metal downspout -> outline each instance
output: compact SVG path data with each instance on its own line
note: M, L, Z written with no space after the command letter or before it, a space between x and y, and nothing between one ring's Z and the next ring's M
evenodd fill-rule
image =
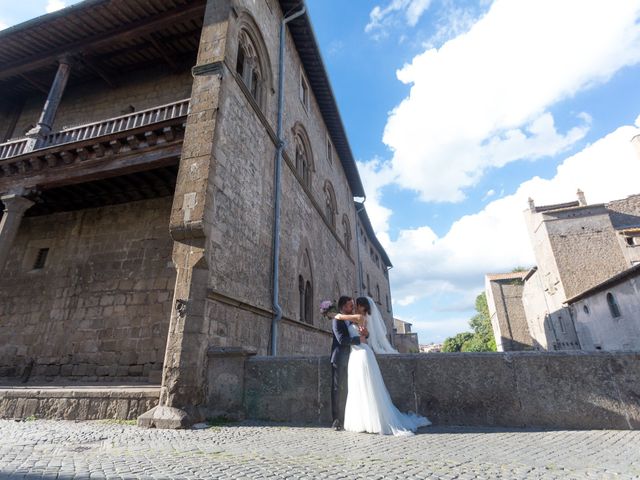
M362 286L364 278L363 276L361 256L360 255L360 229L358 225L359 219L359 212L364 209L364 203L366 200L366 195L361 203L360 202L356 208L356 242L358 269L358 289L357 287L358 296L360 297L364 296L363 293Z
M302 3L302 9L295 13L284 17L281 23L280 30L278 90L277 133L277 146L275 158L274 186L275 192L274 207L273 248L274 252L273 257L273 297L272 301L275 314L271 325L271 356L277 356L278 325L282 317L282 309L279 303L279 290L280 222L281 178L281 171L282 153L284 148L283 127L284 93L284 62L285 40L286 24L302 15L306 12L306 7Z

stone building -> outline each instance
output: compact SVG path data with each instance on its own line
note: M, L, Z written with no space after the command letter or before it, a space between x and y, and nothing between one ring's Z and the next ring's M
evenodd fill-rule
M387 268L392 265L374 235L362 204L353 202L365 194L303 1L289 0L88 0L0 32L0 196L4 207L0 237L0 376L161 383L160 407L171 407L177 424L201 417L207 394L207 365L224 361L224 352L256 352L260 354L325 354L330 347L330 324L318 314L319 300L342 293L369 293L380 305L390 326L392 316Z
M640 263L577 295L567 300L583 350L592 351L604 350L613 351L638 350L640 346Z
M583 298L584 292L600 285L606 285L619 274L640 263L640 195L633 195L624 199L601 204L588 204L582 191L577 191L578 201L537 207L533 200L529 200L529 209L524 212L537 265L521 278L523 282L521 293L513 292L515 298L520 295L533 347L541 350L592 349L594 332L590 331L600 319L594 316L577 326L575 312L568 304L569 299ZM498 296L490 307L497 314L498 324L506 323L506 316L519 316L520 307L514 297L509 309L499 308L502 298ZM606 343L609 349L621 349L623 345L630 345L625 329L609 330L610 337ZM505 339L505 332L494 327L497 338L500 334ZM634 348L640 348L640 343L634 343ZM518 340L507 335L507 340Z
M522 302L522 292L524 284L524 278L528 272L514 272L502 274L489 274L485 276L485 288L488 308L497 348L498 351L528 350L533 348L529 327Z
M412 324L397 318L394 318L393 338L392 342L394 347L398 350L399 353L417 353L420 351L420 347L417 333L411 331Z

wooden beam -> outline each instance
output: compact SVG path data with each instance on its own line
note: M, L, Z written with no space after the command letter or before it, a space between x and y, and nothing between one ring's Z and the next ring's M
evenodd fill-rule
M46 95L48 95L49 91L49 89L42 84L30 78L25 74L20 74L19 76L27 83L33 87L37 90L45 94Z
M25 59L6 65L0 72L0 79L18 75L25 72L56 63L59 57L63 55L73 55L85 53L104 46L111 45L117 42L137 39L159 29L185 21L204 16L205 0L193 0L189 6L179 6L167 12L114 28L107 32L74 42L62 47L51 49L41 54L31 56Z
M29 189L34 188L54 188L97 180L165 166L174 165L178 163L182 149L181 142L145 151L136 151L116 156L107 161L103 159L78 162L48 170L42 170L36 175L26 176L0 177L0 190L7 190L19 186Z
M175 73L179 72L180 67L179 63L169 51L168 47L162 40L152 33L148 37L151 43L162 59L167 63L171 70Z
M82 56L81 61L84 66L97 75L106 82L109 87L113 88L117 88L117 83L111 74L101 67L94 61L86 56Z

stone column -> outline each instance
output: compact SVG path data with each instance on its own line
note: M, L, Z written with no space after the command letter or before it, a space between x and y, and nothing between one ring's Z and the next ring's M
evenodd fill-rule
M0 272L4 267L5 263L18 231L22 219L24 214L34 203L26 198L16 194L0 195L0 199L4 205L4 210L2 218L0 222Z
M209 319L206 312L206 301L209 278L208 256L207 247L213 226L213 194L210 190L217 164L214 151L220 99L222 89L229 20L231 8L228 0L208 0L201 37L197 64L193 69L194 80L190 105L169 226L174 243L173 260L176 270L173 311L171 316L164 362L160 400L158 406L139 417L138 426L164 428L182 428L202 420L206 413L207 351L209 347Z
M52 130L54 120L70 74L71 68L71 63L68 57L64 57L59 60L58 69L44 106L37 124L34 128L27 133L28 141L25 151L31 151L40 147L43 140Z

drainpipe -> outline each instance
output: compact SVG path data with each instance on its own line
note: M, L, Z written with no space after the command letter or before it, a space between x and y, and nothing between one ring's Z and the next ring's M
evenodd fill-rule
M357 290L359 298L363 296L363 292L362 287L364 277L363 276L362 265L360 253L360 234L359 236L360 229L358 226L359 214L364 208L364 202L367 200L365 195L362 202L357 205L356 210L356 242L358 269L358 286Z
M285 65L284 61L286 24L307 12L303 2L301 2L302 8L297 12L283 17L280 28L279 61L279 68L278 79L279 83L278 92L277 131L277 147L275 157L274 187L275 191L274 209L273 246L274 253L273 258L273 297L272 301L275 314L271 326L271 356L277 356L278 325L282 318L282 309L279 303L279 289L280 227L281 174L282 153L284 148L283 127L284 93L284 77Z

